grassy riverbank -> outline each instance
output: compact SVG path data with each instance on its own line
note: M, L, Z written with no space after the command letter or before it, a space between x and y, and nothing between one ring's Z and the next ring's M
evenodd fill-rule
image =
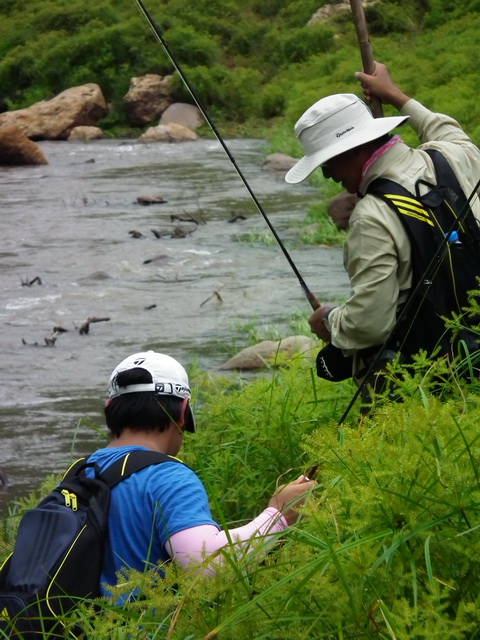
M314 463L319 464L318 487L304 511L305 518L288 531L267 556L265 547L243 559L232 549L224 551L224 565L213 578L167 566L165 582L153 584L152 575L132 575L130 582L119 587L119 592L140 586L143 599L121 609L102 603L103 614L92 617L87 603L78 614L90 639L139 638L303 639L472 639L480 637L480 563L477 555L480 543L480 503L478 411L480 402L478 384L457 383L447 374L420 360L412 377L405 373L400 385L403 403L385 405L360 425L356 408L341 427L337 423L354 390L349 383L333 384L315 378L313 357L296 358L289 368L271 370L247 384L238 376L217 379L192 370L199 432L186 440L182 457L199 473L208 490L215 519L234 527L262 510L276 485L299 475ZM2 522L2 557L11 546L17 518L9 517ZM446 379L441 396L430 394L434 375ZM37 501L38 495L22 502L22 508Z

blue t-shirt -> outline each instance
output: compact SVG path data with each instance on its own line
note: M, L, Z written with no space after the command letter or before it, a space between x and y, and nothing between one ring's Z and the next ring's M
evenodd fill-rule
M114 586L117 582L116 572L126 567L142 571L154 567L170 558L164 547L169 536L188 528L208 524L219 527L212 517L205 488L193 471L186 466L172 461L150 466L131 475L112 489L109 516L109 532L101 578L103 594L110 595L108 590L103 587L103 583ZM146 449L139 446L99 449L90 456L89 461L97 463L102 471L130 451Z

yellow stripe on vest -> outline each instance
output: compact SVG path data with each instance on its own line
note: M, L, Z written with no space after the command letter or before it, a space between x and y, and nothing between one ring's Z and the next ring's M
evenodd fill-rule
M407 210L402 208L398 208L398 211L404 215L412 217L424 222L425 222L431 226L435 226L433 222L429 219L428 219L423 216Z
M385 194L385 197L390 199L400 213L404 215L412 217L424 222L425 222L431 226L435 226L427 210L422 207L421 203L414 199L403 196L398 196L394 194Z

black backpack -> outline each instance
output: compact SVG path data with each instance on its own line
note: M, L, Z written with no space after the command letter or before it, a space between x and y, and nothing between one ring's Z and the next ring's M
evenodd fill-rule
M47 637L53 640L66 637L77 638L75 630L69 630L67 637L61 618L75 607L79 600L98 597L100 593L100 579L107 531L110 490L123 479L148 466L168 461L180 462L170 456L152 451L135 450L118 460L100 474L98 466L83 458L72 465L59 485L35 508L25 513L20 523L13 552L0 569L0 637L36 640ZM86 477L86 467L95 468L95 477Z
M455 174L445 158L440 152L430 149L426 151L433 161L437 177L437 185L431 185L422 180L418 181L416 195L411 193L395 182L380 178L373 181L368 188L368 193L379 197L395 211L402 222L411 242L412 250L412 294L406 304L403 321L389 346L402 352L407 358L421 349L431 353L437 346L441 346L441 353L452 351L453 337L445 328L444 317L451 317L453 311L462 315L464 307L468 305L468 293L479 288L477 279L480 274L480 228ZM477 337L466 329L460 336L472 351L478 348ZM478 323L478 318L465 318L467 327ZM418 194L421 183L430 190L423 195Z

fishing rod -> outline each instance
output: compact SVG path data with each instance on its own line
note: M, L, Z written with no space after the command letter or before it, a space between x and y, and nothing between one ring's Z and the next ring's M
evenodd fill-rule
M364 72L369 75L373 75L375 68L375 64L373 56L369 33L362 0L350 0L350 4L358 40ZM383 117L383 109L381 101L374 95L370 101L372 110L372 115L376 118Z
M350 402L339 421L338 426L342 424L348 415L354 404L367 383L370 375L375 369L382 358L382 354L389 345L398 330L415 303L417 305L417 312L411 321L402 343L403 345L414 324L418 311L425 300L427 296L428 289L436 275L447 252L451 235L457 228L461 227L463 222L470 211L470 205L480 189L480 180L478 180L459 214L454 220L450 228L445 234L438 248L399 314L394 325L381 345ZM418 303L417 298L421 292L423 288L423 295Z
M293 271L299 282L313 310L320 308L320 303L314 294L308 287L275 229L269 219L264 209L249 184L231 152L207 111L196 91L188 79L181 66L171 50L161 30L155 22L146 8L142 0L134 0L141 13L144 17L158 41L163 47L166 53L182 80L212 131L225 152L252 199L257 209L262 216L273 235Z

